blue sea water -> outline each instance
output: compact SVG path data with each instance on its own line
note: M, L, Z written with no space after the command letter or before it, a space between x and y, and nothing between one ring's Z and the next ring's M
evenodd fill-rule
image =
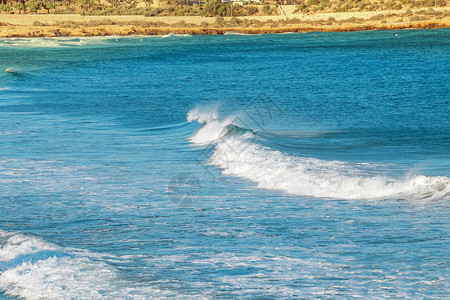
M70 38L0 39L0 297L35 299L146 299L151 298L258 299L445 298L449 298L450 128L450 29L427 30L260 35Z

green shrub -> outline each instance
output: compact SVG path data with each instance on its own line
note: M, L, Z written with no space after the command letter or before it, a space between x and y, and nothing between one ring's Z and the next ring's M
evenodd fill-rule
M38 0L29 0L26 2L26 6L28 10L29 11L35 13L40 10L42 6L42 2Z
M24 4L21 2L14 2L12 5L13 8L20 12L25 12L26 8L25 4Z
M231 9L230 5L222 2L218 0L212 0L214 1L209 1L204 5L203 10L203 15L208 17L219 16L223 17L226 16L230 16L231 14Z
M55 8L56 6L54 1L48 0L38 0L36 1L40 1L41 5L41 8L45 9L46 11L47 9L47 13L50 13L50 10Z
M0 11L2 11L8 13L13 9L8 5L6 4L1 3L3 4L0 4Z

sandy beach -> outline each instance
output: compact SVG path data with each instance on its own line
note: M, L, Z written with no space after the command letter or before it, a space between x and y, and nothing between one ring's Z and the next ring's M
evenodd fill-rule
M94 36L117 35L160 35L172 33L185 34L223 34L230 31L250 34L317 31L322 32L402 29L446 28L450 27L450 8L446 7L434 9L434 12L440 12L439 18L429 13L424 13L425 10L412 10L412 16L407 14L406 10L377 11L304 14L294 14L295 6L283 6L284 16L255 16L232 18L224 18L222 23L217 23L217 19L213 17L189 16L158 17L132 16L84 16L72 14L4 14L0 15L0 37L43 37L66 36Z

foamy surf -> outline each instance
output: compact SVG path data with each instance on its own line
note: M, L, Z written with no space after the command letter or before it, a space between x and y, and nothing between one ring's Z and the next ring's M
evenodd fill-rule
M176 37L192 37L192 35L190 34L180 34L174 33L170 33L166 35L162 35L161 38Z
M223 174L243 178L256 183L259 188L263 188L281 191L292 195L339 199L382 199L386 198L438 200L450 197L450 179L446 177L429 177L421 175L406 175L402 177L393 177L374 174L368 171L374 168L369 164L358 164L340 161L330 161L306 157L288 155L279 151L258 144L258 137L250 130L237 131L232 128L240 125L232 122L237 118L229 117L221 120L216 111L201 111L196 109L189 112L187 118L189 122L196 121L203 125L189 138L193 144L200 145L210 144L214 146L214 152L209 159L209 163L223 170Z
M103 45L109 43L113 36L109 36L107 37L79 37L75 38L71 37L57 37L35 38L16 38L0 39L0 47L9 47L32 48L54 48L80 46L99 45Z
M254 34L244 33L236 31L228 31L223 34L225 35L231 35L246 36L258 36L263 34Z
M0 229L0 290L7 296L28 299L72 299L137 298L177 298L181 296L169 291L163 291L150 286L131 284L118 278L118 270L107 263L105 256L88 251L62 247L45 241L37 237L16 232L5 231Z

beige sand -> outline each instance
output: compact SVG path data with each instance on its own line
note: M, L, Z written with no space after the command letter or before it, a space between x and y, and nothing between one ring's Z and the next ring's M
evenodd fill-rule
M172 17L117 16L84 16L72 14L68 15L40 14L14 15L0 14L0 37L35 36L90 36L107 35L166 34L171 32L178 33L207 34L221 34L231 30L246 33L304 32L311 31L344 31L415 28L450 28L450 17L446 16L439 19L428 15L426 20L412 21L407 18L394 16L383 20L373 20L369 18L382 14L402 14L406 10L390 11L356 12L301 14L292 14L296 6L282 6L286 16L259 16L241 17L237 19L257 20L263 22L270 20L276 21L298 19L298 21L287 24L273 24L260 27L238 27L228 26L224 28L216 28L213 24L217 18L210 18L194 16ZM175 26L180 20L192 25L185 27ZM62 26L63 22L75 22L78 26ZM106 21L113 21L116 25L97 25ZM434 9L438 11L446 11L448 16L449 7ZM334 17L334 22L318 23L320 20L324 21ZM160 22L159 26L146 25L150 22ZM363 19L356 22L350 18ZM36 24L44 24L47 26L36 26Z

